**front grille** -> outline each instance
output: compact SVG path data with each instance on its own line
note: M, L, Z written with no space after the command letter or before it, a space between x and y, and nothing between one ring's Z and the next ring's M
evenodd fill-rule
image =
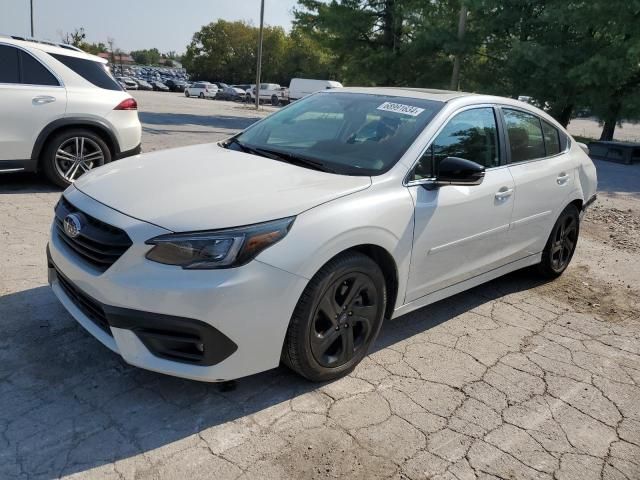
M106 271L133 243L124 230L115 227L101 221L79 210L62 196L55 209L55 223L58 236L65 244L81 258L101 271ZM76 238L72 238L65 233L63 222L66 216L71 213L76 213L83 221L81 232Z
M56 275L60 286L76 306L96 325L105 332L111 336L112 334L104 311L100 303L95 300L80 290L62 275L56 268Z

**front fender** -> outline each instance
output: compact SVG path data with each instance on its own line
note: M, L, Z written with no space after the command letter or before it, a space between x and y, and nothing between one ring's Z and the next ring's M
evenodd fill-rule
M396 307L404 301L413 241L414 217L413 203L407 189L403 187L389 188L373 188L346 196L313 208L299 215L286 238L257 256L258 260L310 280L320 268L339 253L360 245L374 245L385 249L394 259L398 274L398 291Z

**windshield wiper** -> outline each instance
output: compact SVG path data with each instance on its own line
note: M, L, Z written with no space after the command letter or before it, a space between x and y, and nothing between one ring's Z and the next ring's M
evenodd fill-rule
M294 164L329 173L336 173L336 171L326 166L321 162L290 153L255 147L251 147L241 142L235 137L227 141L225 145L236 144L245 152L288 163Z
M327 167L324 163L294 154L291 153L255 147L253 150L270 158L305 167L329 173L338 173L333 169Z

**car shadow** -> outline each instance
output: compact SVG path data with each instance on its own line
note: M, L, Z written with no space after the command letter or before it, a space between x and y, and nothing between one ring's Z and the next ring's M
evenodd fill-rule
M34 173L17 172L11 173L0 174L0 194L13 194L36 193L41 193L62 192L63 189L54 185L47 181L43 175Z
M3 332L0 342L0 478L29 474L48 478L85 471L105 464L135 456L186 439L204 430L256 413L268 416L281 404L301 395L322 388L322 384L310 383L283 367L224 384L211 384L175 378L131 367L85 332L64 310L48 287L44 286L0 297L0 316ZM430 329L474 308L510 293L527 290L540 284L527 271L514 273L386 323L372 351L377 351Z
M195 125L233 130L242 130L262 118L254 116L250 117L216 115L209 115L174 113L144 112L140 111L138 115L143 126L164 125Z

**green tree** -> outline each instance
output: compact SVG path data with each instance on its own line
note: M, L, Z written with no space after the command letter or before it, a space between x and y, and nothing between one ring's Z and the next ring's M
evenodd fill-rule
M146 65L156 65L160 63L161 58L161 54L157 48L148 49L138 50L130 52L130 54L136 63Z

